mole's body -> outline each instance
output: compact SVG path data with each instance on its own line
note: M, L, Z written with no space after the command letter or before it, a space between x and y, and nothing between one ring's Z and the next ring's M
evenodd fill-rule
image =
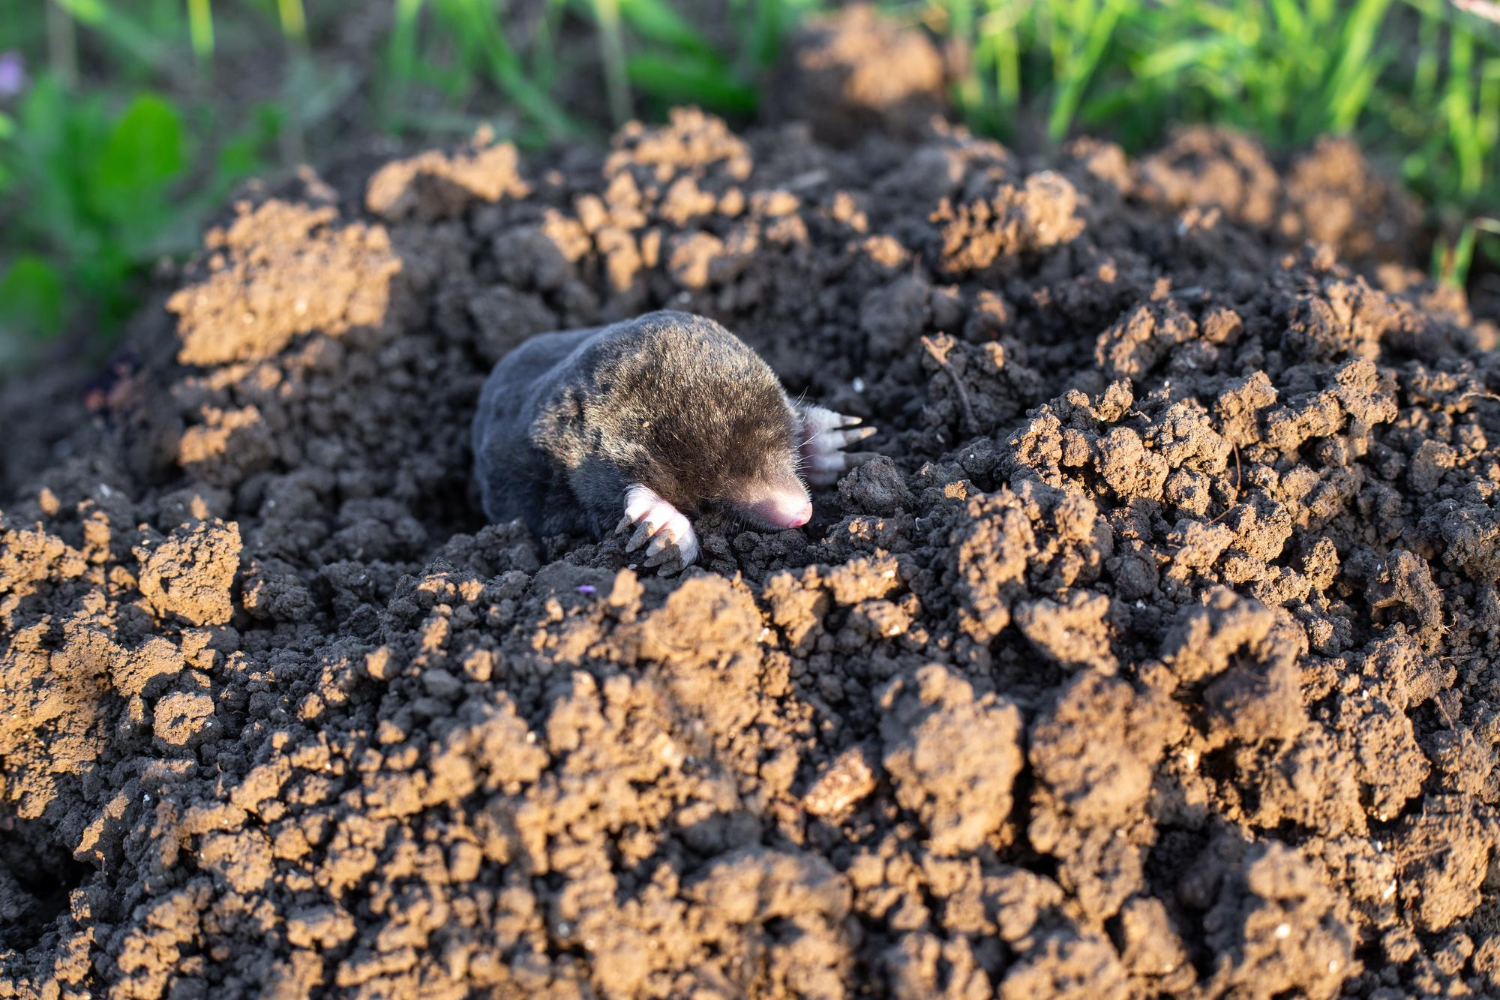
M496 522L520 518L538 535L583 532L602 538L610 529L639 525L629 548L650 542L646 564L675 568L692 563L699 549L687 515L725 508L764 528L793 528L808 522L812 506L801 477L825 485L867 456L843 454L843 445L874 433L873 429L838 430L858 422L818 407L792 404L774 373L747 345L714 321L681 312L658 312L609 326L541 335L529 339L498 363L483 388L473 428L476 471L486 515Z

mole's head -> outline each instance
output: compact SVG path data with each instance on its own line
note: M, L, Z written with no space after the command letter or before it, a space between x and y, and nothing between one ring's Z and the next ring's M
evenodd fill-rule
M756 526L773 530L800 527L812 518L811 498L798 472L803 425L775 374L749 347L716 323L677 312L650 316L673 318L665 325L649 324L631 357L619 359L610 376L613 402L623 419L619 430L631 456L624 469L682 511L724 510Z
M811 519L813 510L808 490L799 475L800 423L782 394L779 408L771 409L771 399L766 399L764 415L746 416L727 438L733 445L720 454L721 474L711 488L708 505L723 508L758 527L774 530L801 527Z

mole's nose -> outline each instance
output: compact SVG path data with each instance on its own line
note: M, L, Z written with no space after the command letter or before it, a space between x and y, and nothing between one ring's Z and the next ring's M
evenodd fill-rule
M813 510L812 503L803 495L782 495L746 505L740 509L755 520L759 521L769 528L778 529L798 528L806 524L811 520Z

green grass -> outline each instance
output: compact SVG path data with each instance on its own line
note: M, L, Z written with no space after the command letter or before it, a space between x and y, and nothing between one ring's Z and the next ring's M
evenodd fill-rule
M138 304L143 277L157 260L190 251L204 218L240 178L335 152L341 143L380 131L420 142L444 142L483 125L519 143L602 142L611 125L688 101L731 116L752 115L788 31L824 6L815 0L728 0L726 24L703 24L693 0L375 0L356 6L332 0L37 0L0 19L0 50L23 53L31 79L22 95L0 96L0 365L37 356L67 332L70 344L102 345ZM1500 25L1439 0L892 0L881 5L894 19L927 27L956 52L966 71L953 87L954 106L975 130L1011 141L1053 141L1081 131L1106 134L1135 152L1157 142L1174 122L1214 122L1248 130L1276 149L1295 149L1326 133L1352 136L1432 207L1435 276L1462 284L1482 255L1493 268L1500 256ZM355 18L374 16L376 47L336 41ZM253 66L271 83L247 88L237 77Z
M1132 0L1061 0L1027 3L946 0L938 6L938 28L968 48L970 70L954 92L974 128L1006 137L1025 106L1045 112L1045 133L1055 141L1077 129L1111 132L1133 151L1157 141L1172 122L1207 121L1245 129L1278 149L1301 148L1322 134L1351 135L1376 159L1387 164L1433 207L1450 240L1437 257L1450 263L1440 276L1462 284L1476 232L1493 234L1500 203L1500 26L1458 9L1446 0L1221 0L1163 4ZM1467 242L1469 253L1449 253Z

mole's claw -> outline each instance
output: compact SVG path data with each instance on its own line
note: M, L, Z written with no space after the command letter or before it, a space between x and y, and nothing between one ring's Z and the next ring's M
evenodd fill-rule
M805 435L809 438L841 426L848 426L858 422L858 418L850 418L823 407L812 404L802 404L799 408L804 427Z
M660 567L661 575L670 575L686 567L693 560L686 555L689 550L696 556L696 545L686 551L682 541L677 539L667 540L665 531L656 536L648 548L645 563L646 567Z
M878 429L869 425L848 430L841 430L829 431L824 435L834 448L842 448L852 443L866 439L878 433Z
M821 407L806 405L802 407L804 439L800 450L804 462L803 474L807 482L813 486L824 487L835 484L843 473L869 460L870 454L855 458L842 451L845 447L875 435L879 429L869 426L856 426L862 424L861 418L839 414Z
M652 534L653 529L650 521L642 520L638 525L633 535L625 547L628 552L637 550L647 543Z
M636 529L624 548L631 553L646 545L644 564L649 567L663 566L663 574L675 565L674 573L695 561L699 550L696 536L688 519L670 503L644 485L636 484L627 489L625 515L616 531L625 530L634 524Z

